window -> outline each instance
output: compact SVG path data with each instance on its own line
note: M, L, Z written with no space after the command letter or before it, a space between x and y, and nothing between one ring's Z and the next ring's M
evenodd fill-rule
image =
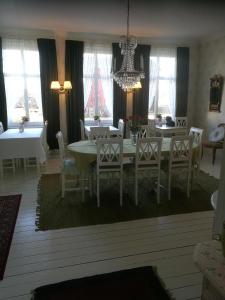
M113 81L112 77L110 73L111 69L112 55L111 45L97 45L85 44L84 54L83 71L84 97L84 109L85 123L90 125L94 123L93 118L95 115L99 115L103 124L107 125L111 125L113 121Z
M151 51L150 62L150 74L149 97L149 118L153 118L156 114L160 114L164 117L169 116L175 117L176 90L176 48L162 48L152 47Z
M39 55L36 41L30 41L10 39L3 39L3 68L5 83L7 105L8 123L9 127L15 125L20 121L22 116L28 116L32 125L43 123L42 106L41 95L40 74Z

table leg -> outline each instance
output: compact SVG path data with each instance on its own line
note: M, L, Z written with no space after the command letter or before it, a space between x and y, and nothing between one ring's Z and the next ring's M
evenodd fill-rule
M217 150L214 146L213 150L213 154L212 163L214 166L216 155L216 150Z

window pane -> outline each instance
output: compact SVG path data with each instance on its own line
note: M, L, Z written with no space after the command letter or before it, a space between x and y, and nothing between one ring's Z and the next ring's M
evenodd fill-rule
M41 99L41 92L40 79L38 78L28 78L27 81L28 99L28 103L29 117L31 122L43 122L42 104Z
M23 68L21 56L21 51L19 50L3 50L3 70L4 74L22 74L23 72Z
M24 57L25 69L25 73L31 75L39 75L40 73L39 55L37 51L24 51Z
M160 62L159 77L175 78L175 58L167 57L160 57Z
M7 106L8 122L11 123L18 123L21 119L22 116L26 115L24 101L24 82L23 78L13 77L5 77L6 96L7 100Z
M163 116L164 117L168 115L171 115L172 113L170 109L170 98L169 96L171 92L171 88L170 81L168 80L159 80L159 86L158 103L158 113L162 114Z

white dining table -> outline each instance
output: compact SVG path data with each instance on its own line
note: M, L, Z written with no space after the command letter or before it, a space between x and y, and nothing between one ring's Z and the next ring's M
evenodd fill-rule
M172 127L164 125L161 126L157 125L155 127L156 133L160 134L161 137L163 137L168 134L173 134L177 135L180 134L182 135L187 133L187 128L185 127Z
M43 132L43 128L26 128L25 126L24 132L19 133L19 129L9 129L4 132L0 135L0 160L8 159L21 158L26 158L33 157L37 158L37 162L44 163L46 160L46 154L43 145L43 138L42 136Z
M119 129L113 126L102 126L105 127L109 127L110 135L118 134L119 133ZM98 126L85 126L85 133L88 138L89 136L91 131L91 127L100 127Z

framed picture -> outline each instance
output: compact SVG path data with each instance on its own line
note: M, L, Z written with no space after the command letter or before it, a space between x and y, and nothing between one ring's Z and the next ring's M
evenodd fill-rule
M211 78L210 79L210 96L209 111L220 112L221 101L222 97L223 85L224 79L222 75L218 74L216 75L215 75Z

